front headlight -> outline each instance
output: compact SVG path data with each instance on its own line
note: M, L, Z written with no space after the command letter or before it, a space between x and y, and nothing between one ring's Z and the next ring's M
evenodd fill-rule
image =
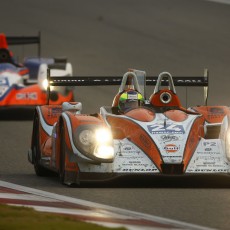
M114 158L114 148L112 146L102 145L100 146L99 146L95 149L94 154L97 158L111 160L115 159Z
M82 145L83 144L85 146L89 146L93 144L94 142L94 135L92 131L90 130L83 130L79 135L79 139Z
M103 144L111 142L112 138L112 136L110 130L109 130L105 128L99 128L101 129L97 129L95 132L95 136L97 144Z
M42 82L42 89L47 90L48 84L48 80L46 79L45 78Z
M114 155L113 140L112 135L110 130L105 128L100 128L95 131L96 147L94 150L94 155L98 158L110 160L112 160L114 159Z
M100 160L107 162L111 162L114 158L114 154L113 139L111 132L108 128L99 128L94 126L90 126L90 129L83 129L83 127L79 127L76 131L75 133L76 139L76 146L78 146L82 153L86 155L88 157L93 159Z
M41 83L41 87L43 91L44 89L46 91L48 87L49 84L47 79L43 79ZM56 88L54 86L50 86L50 91L52 91Z

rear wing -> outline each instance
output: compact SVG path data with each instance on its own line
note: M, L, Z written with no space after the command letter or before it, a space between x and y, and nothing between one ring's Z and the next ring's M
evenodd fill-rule
M37 36L8 36L6 37L8 45L24 45L37 44L38 46L38 56L41 57L41 32L39 31Z
M47 72L48 87L47 89L48 95L50 92L50 86L104 86L121 85L123 77L124 76L78 76L64 77L50 76L50 69L48 69ZM207 106L208 92L208 83L209 73L206 68L204 71L204 76L187 76L189 77L181 76L173 76L173 82L175 86L194 87L204 87L204 102ZM134 70L132 69L131 71L135 72L137 76L139 84L141 81L143 84L141 88L141 93L145 96L145 86L151 85L155 86L157 82L158 76L146 76L145 71ZM162 86L168 86L168 80L162 80Z

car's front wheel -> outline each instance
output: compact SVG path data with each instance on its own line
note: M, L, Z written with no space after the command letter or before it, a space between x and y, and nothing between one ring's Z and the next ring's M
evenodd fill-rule
M65 134L63 125L61 125L60 130L60 162L59 175L61 183L64 183L65 175L65 163L66 151L65 138Z
M34 126L34 143L32 151L33 151L34 157L34 169L36 173L37 176L47 176L49 175L49 171L41 165L41 155L39 139L39 120L37 116L35 117Z

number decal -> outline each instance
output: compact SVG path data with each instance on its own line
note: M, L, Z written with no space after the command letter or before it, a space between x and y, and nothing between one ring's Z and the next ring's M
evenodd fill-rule
M151 134L184 134L185 132L183 125L173 124L169 124L163 125L165 124L154 124L156 125L152 125L148 126L148 129Z
M0 97L4 95L9 88L9 84L8 79L4 77L5 78L0 78Z

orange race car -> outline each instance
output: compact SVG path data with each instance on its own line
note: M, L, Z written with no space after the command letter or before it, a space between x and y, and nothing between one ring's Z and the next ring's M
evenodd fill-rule
M52 68L52 74L59 76L72 76L72 65L64 58L54 59L56 58L41 58L40 55L41 51L40 44L40 32L38 36L16 37L7 37L3 34L0 34L0 109L19 108L26 108L33 107L37 105L43 105L47 103L47 67ZM38 44L38 57L26 58L22 64L18 63L15 59L12 53L8 48L8 45L23 45L26 44ZM50 94L50 104L60 104L65 101L73 101L73 92L71 88L67 88L53 87Z
M158 78L146 77L144 71L131 70L122 77L74 77L67 79L49 77L50 85L120 85L119 92L115 97L112 106L102 106L99 113L91 114L81 114L81 102L70 103L66 102L59 106L53 105L37 106L34 119L31 145L28 155L28 159L34 166L35 171L38 176L46 176L51 171L57 172L60 176L61 182L69 185L74 183L78 184L83 181L109 180L119 176L156 175L171 175L230 174L230 109L225 106L198 106L187 109L182 107L180 100L176 93L175 85L180 86L202 86L207 92L208 86L208 78L207 71L204 77L172 77L170 73L166 72L161 73ZM156 85L152 94L147 100L145 94L145 85ZM207 93L205 93L205 98L207 103Z

